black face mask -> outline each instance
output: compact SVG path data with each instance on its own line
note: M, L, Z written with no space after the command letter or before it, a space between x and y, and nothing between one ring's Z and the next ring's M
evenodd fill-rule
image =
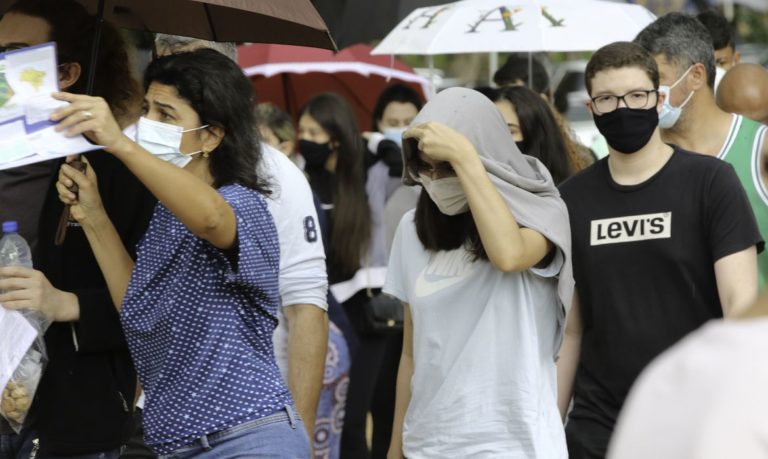
M648 109L632 109L621 107L611 112L594 117L595 124L600 133L604 136L609 146L620 153L629 154L637 152L648 143L658 124L658 113L655 106Z
M318 170L324 168L327 160L332 152L329 142L323 143L318 143L302 139L300 139L298 147L299 151L306 162L305 169L308 171Z

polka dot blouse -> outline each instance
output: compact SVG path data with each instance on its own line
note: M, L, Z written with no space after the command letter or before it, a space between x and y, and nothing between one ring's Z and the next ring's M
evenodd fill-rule
M121 309L121 318L128 344L146 396L144 415L146 441L157 453L166 454L205 435L272 414L293 401L275 363L272 335L277 322L279 247L276 229L263 197L254 191L238 185L220 187L219 192L235 211L237 222L236 270L232 266L224 252L192 234L164 205L158 204L147 232L138 248L138 259Z

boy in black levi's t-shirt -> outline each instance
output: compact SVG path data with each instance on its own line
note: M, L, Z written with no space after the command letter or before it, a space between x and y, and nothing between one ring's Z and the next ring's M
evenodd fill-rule
M560 190L569 210L572 236L574 277L578 296L571 311L558 369L560 408L564 412L573 394L573 406L566 428L570 458L604 458L612 430L629 388L644 367L659 354L706 321L745 309L757 295L756 247L763 244L743 188L731 166L715 158L692 153L662 143L658 131L658 111L664 96L658 94L658 71L653 57L631 43L616 43L600 49L588 64L586 78L596 125L609 143L610 155L561 185Z

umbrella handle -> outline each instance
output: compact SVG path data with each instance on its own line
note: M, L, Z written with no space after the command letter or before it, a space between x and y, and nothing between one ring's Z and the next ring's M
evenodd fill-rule
M65 205L60 218L55 236L54 242L56 246L61 246L65 239L68 225L70 218L70 205ZM85 173L87 166L85 162L78 160L73 160L67 164L73 167L82 173ZM68 189L77 195L78 189L77 184L73 183Z

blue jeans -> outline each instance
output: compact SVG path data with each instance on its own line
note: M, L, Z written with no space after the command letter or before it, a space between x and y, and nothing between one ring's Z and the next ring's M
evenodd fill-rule
M27 429L18 434L0 435L0 459L118 459L122 449L117 449L109 451L85 454L71 455L56 455L48 453L39 449L39 444L37 432Z
M190 444L167 455L158 456L162 459L184 459L189 458L212 459L244 459L249 458L306 459L311 457L311 450L308 436L304 426L293 406L286 406L285 409L269 416L244 423L219 432L204 435Z

